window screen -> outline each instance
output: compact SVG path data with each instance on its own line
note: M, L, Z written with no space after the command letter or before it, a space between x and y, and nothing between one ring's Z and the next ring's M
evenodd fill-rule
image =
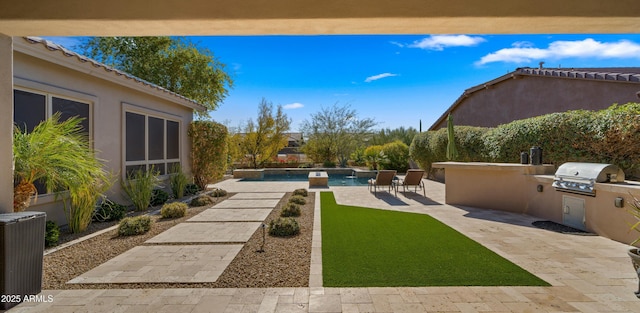
M126 112L126 161L145 161L145 133L146 125L145 121L146 119L144 115L128 112Z
M167 159L179 159L179 123L172 121L167 121Z
M149 124L148 129L148 142L149 160L164 160L165 137L164 139L165 132L164 130L165 120L158 118L150 117L148 119Z
M77 116L82 118L81 125L84 133L88 136L89 134L89 104L85 103L78 102L71 100L53 97L52 100L52 108L53 112L60 112L61 116L60 121L65 121L72 117Z
M23 132L25 129L30 133L38 124L46 119L46 96L44 95L18 90L14 90L14 122Z

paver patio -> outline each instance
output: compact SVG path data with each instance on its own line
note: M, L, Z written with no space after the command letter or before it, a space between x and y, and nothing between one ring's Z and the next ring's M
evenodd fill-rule
M207 209L186 221L189 222L227 222L250 221L257 221L261 222L265 220L272 210L273 209Z
M248 199L234 200L228 199L224 201L213 206L214 209L235 208L274 208L281 199Z
M218 223L181 223L146 241L146 243L156 243L160 244L173 243L236 243L246 242L262 223L258 222L222 222Z
M229 198L229 200L253 199L281 199L286 194L283 192L258 192L260 193L254 192L242 192L234 195Z
M15 308L11 312L191 312L504 312L640 312L640 301L633 294L639 284L626 253L627 245L597 236L581 236L562 234L532 227L530 223L539 219L524 215L466 207L457 207L444 204L444 185L426 180L427 198L398 193L398 198L381 195L377 198L364 187L330 187L339 203L385 209L429 214L552 284L552 287L449 287L375 288L324 288L317 285L306 288L195 289L191 288L164 289L50 290L43 291L42 295L53 295L53 302L40 302L24 303ZM307 182L240 182L228 180L215 185L230 192L289 192L297 188L306 188ZM314 222L314 251L319 250L320 221L318 213ZM313 270L313 260L322 261L312 253L312 268L310 282L318 283L318 272Z
M92 270L70 281L69 283L154 283L175 282L184 283L207 282L215 282L220 275L241 249L243 245L172 245L168 246L138 246L114 258Z

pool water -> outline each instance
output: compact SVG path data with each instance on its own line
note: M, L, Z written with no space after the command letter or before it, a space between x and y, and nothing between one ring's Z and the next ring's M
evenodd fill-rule
M357 178L354 176L348 176L340 174L328 174L328 186L367 186L369 178ZM244 178L239 181L291 181L308 182L308 174L293 174L283 175L269 174L265 174L263 179L250 179Z

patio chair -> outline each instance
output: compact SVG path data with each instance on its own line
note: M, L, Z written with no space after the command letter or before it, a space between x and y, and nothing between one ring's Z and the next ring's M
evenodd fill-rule
M416 193L417 193L418 188L422 189L424 195L426 198L426 194L424 182L422 179L424 174L424 170L416 169L409 169L406 174L403 180L399 183L403 188L403 192L406 192L406 189L413 186Z
M389 193L393 189L397 198L397 191L395 178L396 174L396 170L380 170L377 174L375 179L371 178L368 182L369 191L373 190L375 195L377 195L377 187L387 186Z

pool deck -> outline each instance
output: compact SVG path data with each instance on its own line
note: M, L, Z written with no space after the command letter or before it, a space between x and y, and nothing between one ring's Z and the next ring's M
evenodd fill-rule
M446 205L444 201L444 184L426 180L426 198L420 194L399 192L397 198L380 191L377 198L364 187L343 187L311 188L310 191L333 191L338 203L391 210L429 214L548 282L552 287L420 287L380 288L322 288L319 201L316 201L310 286L304 288L151 289L46 290L41 295L52 296L53 302L24 303L10 310L12 312L439 312L640 312L640 300L632 293L638 288L638 281L626 252L627 245L597 236L582 236L556 233L530 226L536 217L504 212ZM234 178L214 185L234 193L289 192L299 188L307 188L308 182L239 182Z

